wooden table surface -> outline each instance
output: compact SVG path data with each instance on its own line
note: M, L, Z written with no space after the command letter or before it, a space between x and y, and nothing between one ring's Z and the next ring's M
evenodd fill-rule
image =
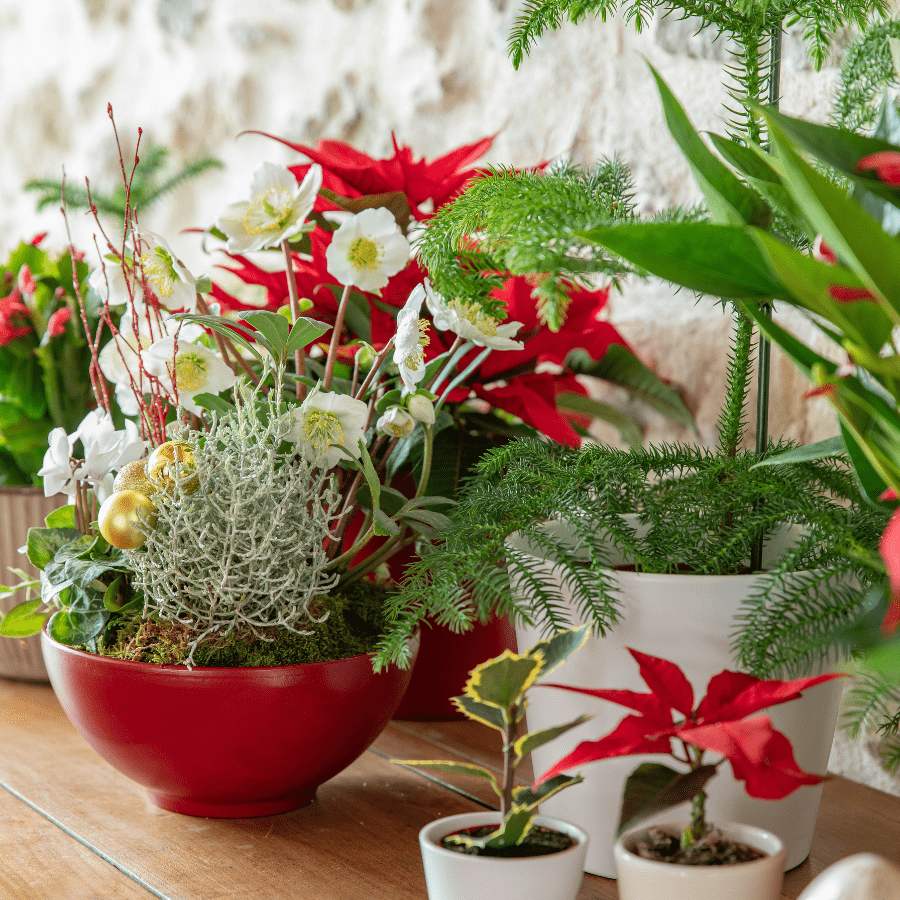
M292 813L254 819L224 820L195 818L162 811L151 804L143 790L112 769L81 739L62 712L50 687L0 680L0 900L285 900L424 900L426 894L416 832L431 819L493 805L490 789L469 779L441 776L440 780L388 763L389 758L462 758L500 767L495 734L470 722L394 722L356 763L320 788L315 803ZM843 856L869 850L900 861L900 799L836 777L826 785L811 857L786 876L784 897L794 899L817 873ZM579 900L616 900L614 881L586 874Z

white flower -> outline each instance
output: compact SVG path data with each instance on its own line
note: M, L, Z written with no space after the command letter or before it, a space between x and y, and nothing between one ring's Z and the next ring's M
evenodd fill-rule
M480 347L487 347L497 350L518 350L524 347L524 342L512 340L522 326L521 322L512 322L501 324L494 318L483 311L479 306L459 300L447 301L431 287L427 279L425 285L426 303L434 324L438 330L448 330Z
M134 289L127 280L121 264L115 261L105 260L104 265L93 270L88 279L88 286L100 296L101 300L111 306L120 306L128 303L134 295Z
M194 277L175 256L164 240L153 232L143 231L138 234L137 246L140 251L135 262L143 273L144 278L153 290L162 306L171 311L180 310L195 311L197 290Z
M157 315L141 302L128 305L119 322L117 335L105 344L99 353L98 360L103 375L115 386L116 398L123 413L127 416L137 415L140 410L137 394L142 394L148 390L139 362L141 351L148 349L155 339L178 336L187 341L194 340L204 333L201 326L191 323L180 323L172 318L159 319Z
M135 422L126 419L124 430L117 430L109 413L98 409L87 414L71 438L81 440L84 456L83 462L74 473L76 478L88 481L92 486L100 504L112 493L113 471L143 456L147 443L140 438Z
M359 441L363 439L368 413L367 405L361 401L335 392L321 392L317 388L310 393L301 406L291 410L294 424L286 439L297 443L304 456L311 461L326 468L334 467L343 455L335 445L340 445L357 460L361 455Z
M376 424L376 428L391 437L398 438L407 438L415 428L416 421L404 408L397 406L392 406L380 417Z
M179 338L169 336L158 340L140 354L148 373L158 378L164 389L178 392L178 405L195 414L201 414L202 408L192 401L197 393L215 394L232 387L236 379L234 372L214 353L203 346L192 344Z
M71 497L75 495L76 487L71 459L75 436L69 436L61 426L52 430L48 437L49 447L44 456L43 466L37 474L44 479L44 490L45 496L49 497L61 492Z
M434 425L436 420L434 406L430 399L421 393L416 393L409 398L407 405L409 413L418 421L426 425Z
M273 163L263 163L252 176L250 200L230 204L216 222L216 226L229 237L226 246L228 253L237 254L278 246L282 241L298 234L303 228L306 218L311 211L322 183L322 168L317 164L312 165L300 185L286 166Z
M425 296L424 290L420 284L411 293L404 307L397 315L397 331L393 361L398 367L405 388L411 392L416 391L416 384L422 380L426 371L424 349L429 342L427 320L420 319L418 314Z
M344 285L354 285L364 291L378 293L386 286L390 278L402 270L409 260L410 246L388 209L381 207L363 210L345 221L335 233L326 251L328 272Z

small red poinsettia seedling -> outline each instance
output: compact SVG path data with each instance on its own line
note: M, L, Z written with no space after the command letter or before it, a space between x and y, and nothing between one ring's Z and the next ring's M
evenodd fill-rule
M710 679L705 697L694 707L694 689L680 668L674 663L630 649L650 692L580 688L557 684L544 685L608 700L635 711L638 715L627 715L611 733L597 740L583 742L535 781L533 790L567 770L598 760L635 754L667 754L688 767L684 772L659 763L643 763L627 779L618 831L620 835L641 819L691 799L691 823L682 836L683 848L704 836L710 830L705 819L705 785L727 759L737 780L743 781L748 796L766 799L782 799L803 785L819 784L824 777L805 772L797 764L788 737L773 728L769 715L752 716L765 708L797 699L806 688L842 676L829 674L789 681L761 680L751 675L725 670ZM716 764L703 761L706 750L722 756Z

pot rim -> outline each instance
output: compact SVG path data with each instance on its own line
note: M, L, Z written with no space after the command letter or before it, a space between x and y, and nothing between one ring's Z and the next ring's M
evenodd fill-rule
M732 869L740 869L744 871L751 867L764 868L786 854L785 845L781 838L772 832L756 826L735 822L717 822L711 824L735 840L739 840L766 854L762 858L733 864L726 866L699 866L645 859L630 851L625 844L627 840L654 826L652 822L646 822L632 828L616 840L614 847L614 854L618 864L619 859L627 864L636 868L651 868L661 872L680 873L695 872L700 873L707 872L718 873ZM673 826L681 830L689 824L687 822L675 823L659 823L661 827ZM783 869L783 860L777 864ZM701 878L706 876L697 874Z
M478 865L521 863L533 863L544 858L560 859L579 852L582 847L588 843L589 839L585 831L578 826L565 820L543 815L535 815L535 824L551 828L566 834L573 839L573 843L564 850L538 856L505 858L501 857L490 857L459 853L442 847L439 842L443 837L461 828L479 825L499 824L500 818L498 810L488 810L481 812L462 813L433 820L420 829L419 840L421 845L428 848L429 852L445 859L466 860L465 864ZM431 830L440 831L439 835L429 834ZM448 825L446 830L437 826Z
M78 657L94 660L99 664L114 667L122 666L142 668L149 672L220 673L224 676L229 673L254 672L286 672L312 667L325 667L349 664L356 661L368 660L370 664L375 652L316 662L263 666L194 666L189 669L186 665L172 664L162 664L109 657L84 651L62 644L51 637L47 631L47 622L41 627L40 637L58 652L63 652ZM417 649L419 638L419 629L409 641L413 648L413 658ZM390 666L397 669L396 663Z

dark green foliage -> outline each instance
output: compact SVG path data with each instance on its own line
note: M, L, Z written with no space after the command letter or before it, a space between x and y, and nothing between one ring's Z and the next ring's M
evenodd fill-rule
M890 85L897 85L898 79L888 42L889 38L900 39L900 20L891 20L871 25L847 50L841 69L840 78L833 104L832 119L838 127L855 131L869 130L874 127L878 119L881 96Z
M725 574L745 572L754 542L791 524L803 532L795 546L761 579L759 591L746 602L736 643L740 663L759 676L794 670L825 655L825 642L838 623L846 623L859 614L864 592L840 580L847 575L865 584L870 577L865 565L857 560L857 549L875 547L887 514L863 503L852 475L838 460L752 468L760 457L748 450L730 458L709 450L681 445L665 445L627 452L592 444L576 450L528 439L487 453L461 496L454 527L447 533L446 543L409 569L405 587L389 604L398 619L379 653L397 647L420 614L440 613L442 623L462 629L468 616L509 612L552 633L571 626L573 611L562 594L571 594L577 615L602 634L616 621L620 604L612 589L611 565L623 561L643 572ZM555 571L534 565L534 556L554 561ZM771 444L766 456L785 450L788 444Z
M877 730L882 735L878 752L882 764L886 770L895 774L900 773L900 708L900 685L873 671L862 670L856 673L853 688L847 692L843 713L843 722L850 736L855 739L874 730L877 722Z
M103 193L92 187L90 197L86 188L80 185L67 183L65 187L66 206L71 209L89 209L92 201L99 215L109 216L120 222L126 218L126 203L132 208L144 212L161 198L190 180L211 169L224 167L222 163L213 157L203 156L187 162L175 171L165 172L169 151L165 146L150 141L140 154L140 163L136 168L131 182L130 195L126 201L125 185L120 183L112 193ZM62 204L62 183L51 179L38 179L27 182L24 186L25 190L38 194L36 205L38 212L49 206Z

